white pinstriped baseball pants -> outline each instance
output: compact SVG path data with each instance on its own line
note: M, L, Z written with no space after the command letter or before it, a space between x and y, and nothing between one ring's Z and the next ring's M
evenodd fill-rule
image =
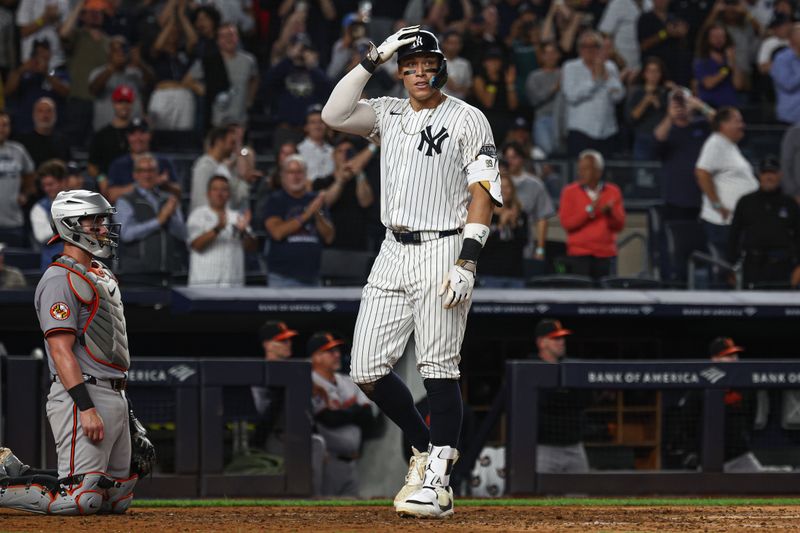
M414 334L418 370L423 378L459 379L460 352L471 300L448 310L442 308L442 299L437 295L441 284L460 253L463 238L461 233L438 239L437 232L425 232L430 240L417 244L401 244L394 239L390 231L386 236L362 294L361 303L356 323L351 358L351 376L355 383L371 383L388 374L402 355L410 335Z

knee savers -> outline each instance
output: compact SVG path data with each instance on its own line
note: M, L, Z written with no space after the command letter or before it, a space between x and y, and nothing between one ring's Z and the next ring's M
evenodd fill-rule
M7 478L0 486L0 507L11 508L43 514L64 515L86 515L95 514L99 512L121 514L127 510L133 497L133 489L139 477L135 475L126 479L114 480L101 473L90 473L80 476L74 476L71 484L64 485L51 476L31 476L24 478Z

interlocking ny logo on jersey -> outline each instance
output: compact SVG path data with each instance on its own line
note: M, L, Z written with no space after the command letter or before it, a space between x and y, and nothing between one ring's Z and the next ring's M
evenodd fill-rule
M421 138L420 142L417 148L421 152L426 143L427 145L425 156L432 156L434 150L437 154L441 154L442 146L443 142L450 136L445 127L442 127L440 131L434 135L432 132L432 126L428 125L424 130L420 132Z

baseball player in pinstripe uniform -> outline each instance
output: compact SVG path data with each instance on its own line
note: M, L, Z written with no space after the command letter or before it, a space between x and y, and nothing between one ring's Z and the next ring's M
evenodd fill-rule
M447 79L446 61L433 34L414 26L401 29L376 48L373 44L365 59L337 84L321 114L324 121L335 130L364 136L381 146L381 219L388 231L363 293L353 341L351 375L355 383L405 432L414 447L405 484L395 498L395 507L400 516L443 517L453 514L453 495L448 478L458 454L457 447L462 414L458 364L475 277L477 260L488 235L493 204L502 205L496 152L490 124L480 111L458 99L440 92ZM430 409L430 431L418 413L408 388L392 370L412 333L415 339L417 364L427 390ZM398 52L398 75L410 96L406 99L386 97L360 101L360 95L375 68Z

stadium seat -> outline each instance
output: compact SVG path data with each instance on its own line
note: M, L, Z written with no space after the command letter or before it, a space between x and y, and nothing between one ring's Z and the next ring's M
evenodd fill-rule
M535 276L527 280L526 286L530 288L549 288L582 289L592 288L595 286L592 278L587 276L570 274L553 274L549 275Z
M322 252L320 275L323 285L328 286L362 286L366 284L367 278L375 257L373 253L344 250L326 249Z
M10 266L13 266L22 270L39 270L41 257L39 252L24 248L19 248L9 247L4 250L5 263Z

